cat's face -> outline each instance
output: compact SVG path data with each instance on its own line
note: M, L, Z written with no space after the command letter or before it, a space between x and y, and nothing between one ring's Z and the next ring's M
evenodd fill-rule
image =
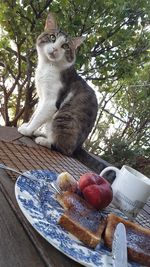
M63 61L67 63L71 63L73 64L75 60L75 50L71 41L65 34L61 32L54 31L52 32L44 32L38 37L37 42L38 49L40 49L40 50L47 58L49 60L52 62L56 62Z
M74 64L75 60L76 48L83 42L84 38L82 37L69 38L66 34L58 29L55 18L53 14L49 14L47 19L46 21L45 30L37 39L37 48L38 54L39 54L47 59L48 61L53 62L61 62L63 65L68 67Z

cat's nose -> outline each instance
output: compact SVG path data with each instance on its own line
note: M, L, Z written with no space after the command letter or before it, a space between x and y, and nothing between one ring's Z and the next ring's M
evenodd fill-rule
M53 52L57 52L59 50L57 48L53 47Z

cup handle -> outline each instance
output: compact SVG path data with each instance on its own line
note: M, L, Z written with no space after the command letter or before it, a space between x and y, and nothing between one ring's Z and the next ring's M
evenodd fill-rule
M100 176L104 177L102 176L108 171L112 170L116 172L116 177L118 173L119 175L119 171L121 171L117 168L112 166L108 166L110 167L107 167L101 171Z

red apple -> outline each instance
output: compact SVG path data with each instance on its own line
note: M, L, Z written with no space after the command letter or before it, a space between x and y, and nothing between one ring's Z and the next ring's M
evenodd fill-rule
M85 189L84 188L88 186L89 185L94 184L96 183L97 177L98 175L94 173L87 173L83 174L81 177L80 175L79 183L79 187L81 191Z
M91 205L97 209L103 209L109 205L112 200L113 196L113 194L111 186L107 180L94 173L86 173L82 175L79 180L79 188L81 191L84 197Z

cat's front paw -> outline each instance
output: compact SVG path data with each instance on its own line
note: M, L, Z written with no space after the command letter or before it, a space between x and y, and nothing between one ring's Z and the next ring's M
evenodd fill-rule
M36 137L40 137L41 136L46 137L46 136L41 130L37 130L33 132L33 135Z
M32 131L30 129L28 125L28 123L26 123L22 124L18 129L18 132L22 134L23 135L27 136L31 136L32 135Z
M46 147L51 148L51 144L48 140L47 138L43 137L37 137L36 139L35 137L35 142L40 145Z

